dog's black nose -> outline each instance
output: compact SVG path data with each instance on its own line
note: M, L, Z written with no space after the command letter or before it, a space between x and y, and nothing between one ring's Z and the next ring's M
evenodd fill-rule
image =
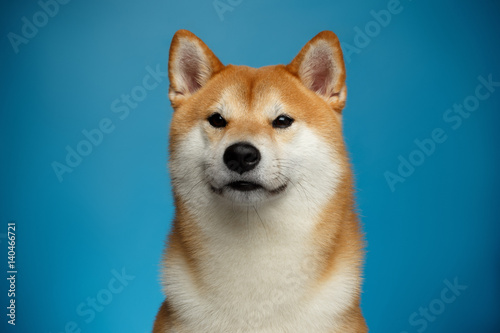
M239 142L241 143L236 143L228 147L225 152L223 158L224 162L229 169L238 173L242 174L255 168L260 161L261 157L259 150L251 144L243 142Z

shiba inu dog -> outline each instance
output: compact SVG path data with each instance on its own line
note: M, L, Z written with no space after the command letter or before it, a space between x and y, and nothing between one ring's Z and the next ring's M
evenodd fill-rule
M342 110L346 101L345 68L339 41L333 32L323 31L306 44L290 64L255 68L223 64L202 41L189 31L180 30L173 37L169 58L170 99L174 110L170 132L170 168L176 210L176 214L163 262L162 278L166 299L158 312L154 326L153 333L257 333L367 333L367 328L360 309L360 288L364 245L354 205L351 170L342 134Z

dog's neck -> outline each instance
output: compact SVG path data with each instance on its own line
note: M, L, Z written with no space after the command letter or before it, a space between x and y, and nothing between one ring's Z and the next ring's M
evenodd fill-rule
M174 233L191 257L191 264L196 265L202 279L221 279L223 275L228 276L230 272L240 273L245 271L252 275L259 275L266 271L282 266L282 272L298 270L306 261L311 274L321 274L321 268L315 269L325 257L324 253L330 251L335 246L334 240L339 238L338 231L346 229L346 224L355 224L356 220L351 203L352 199L342 191L334 191L328 196L313 199L299 189L293 188L283 196L263 204L247 205L237 205L219 198L207 200L208 205L199 205L190 210L186 207L194 207L177 197L176 204L177 210ZM339 189L349 186L347 178L339 184ZM219 268L214 270L214 262L218 262Z
M293 241L306 240L316 227L326 206L333 201L329 198L318 198L314 201L300 190L293 189L282 197L263 203L245 205L233 203L222 198L208 200L206 205L200 204L187 210L188 205L183 201L178 200L176 204L178 208L176 215L178 219L177 224L185 230L188 226L207 242L230 242L240 244L247 242L263 245L267 243L274 244L284 242L293 246ZM334 219L340 215L330 216L330 219ZM335 196L335 192L330 195Z
M221 320L237 320L238 316L246 319L249 313L255 313L264 306L271 307L270 313L279 312L293 304L303 304L304 298L311 297L318 305L336 298L336 306L329 309L330 317L337 313L339 304L350 307L359 284L357 280L359 265L340 260L332 260L339 267L343 267L341 275L334 277L330 276L322 283L323 271L328 267L325 262L331 249L342 242L342 236L338 232L354 224L352 206L343 204L339 194L333 193L338 199L332 198L299 204L297 200L306 200L297 192L293 192L269 205L235 206L222 202L205 207L203 211L187 211L183 202L177 200L177 219L171 239L172 259L166 272L166 293L176 305L191 308L194 302L199 309L224 313L230 317L221 316ZM185 312L193 322L197 322L199 312L194 310ZM275 325L263 318L262 325ZM311 317L325 315L318 313L308 313ZM273 320L283 321L287 319L276 316ZM180 256L186 259L181 262L177 261ZM310 205L308 209L304 209L304 204ZM185 251L182 256L176 251ZM205 327L201 322L197 328ZM342 229L338 226L344 222ZM311 328L304 327L305 331Z

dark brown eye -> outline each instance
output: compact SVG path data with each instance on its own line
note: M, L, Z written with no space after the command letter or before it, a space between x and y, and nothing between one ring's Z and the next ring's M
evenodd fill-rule
M226 126L227 125L227 121L218 113L214 113L207 119L212 126L216 128L221 128Z
M275 128L286 128L290 126L291 126L294 121L294 119L286 115L280 115L272 122L272 126Z

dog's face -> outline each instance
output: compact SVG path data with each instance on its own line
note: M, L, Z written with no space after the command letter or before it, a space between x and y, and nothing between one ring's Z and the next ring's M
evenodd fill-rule
M223 66L208 48L194 35L186 31L179 31L174 37L169 58L170 98L175 109L170 132L171 173L175 193L186 201L204 201L223 200L235 205L255 205L285 196L291 192L300 192L304 195L329 195L347 164L341 132L341 111L345 103L346 94L344 65L338 41L333 33L325 32L312 39L288 66L272 66L255 69L243 66Z

